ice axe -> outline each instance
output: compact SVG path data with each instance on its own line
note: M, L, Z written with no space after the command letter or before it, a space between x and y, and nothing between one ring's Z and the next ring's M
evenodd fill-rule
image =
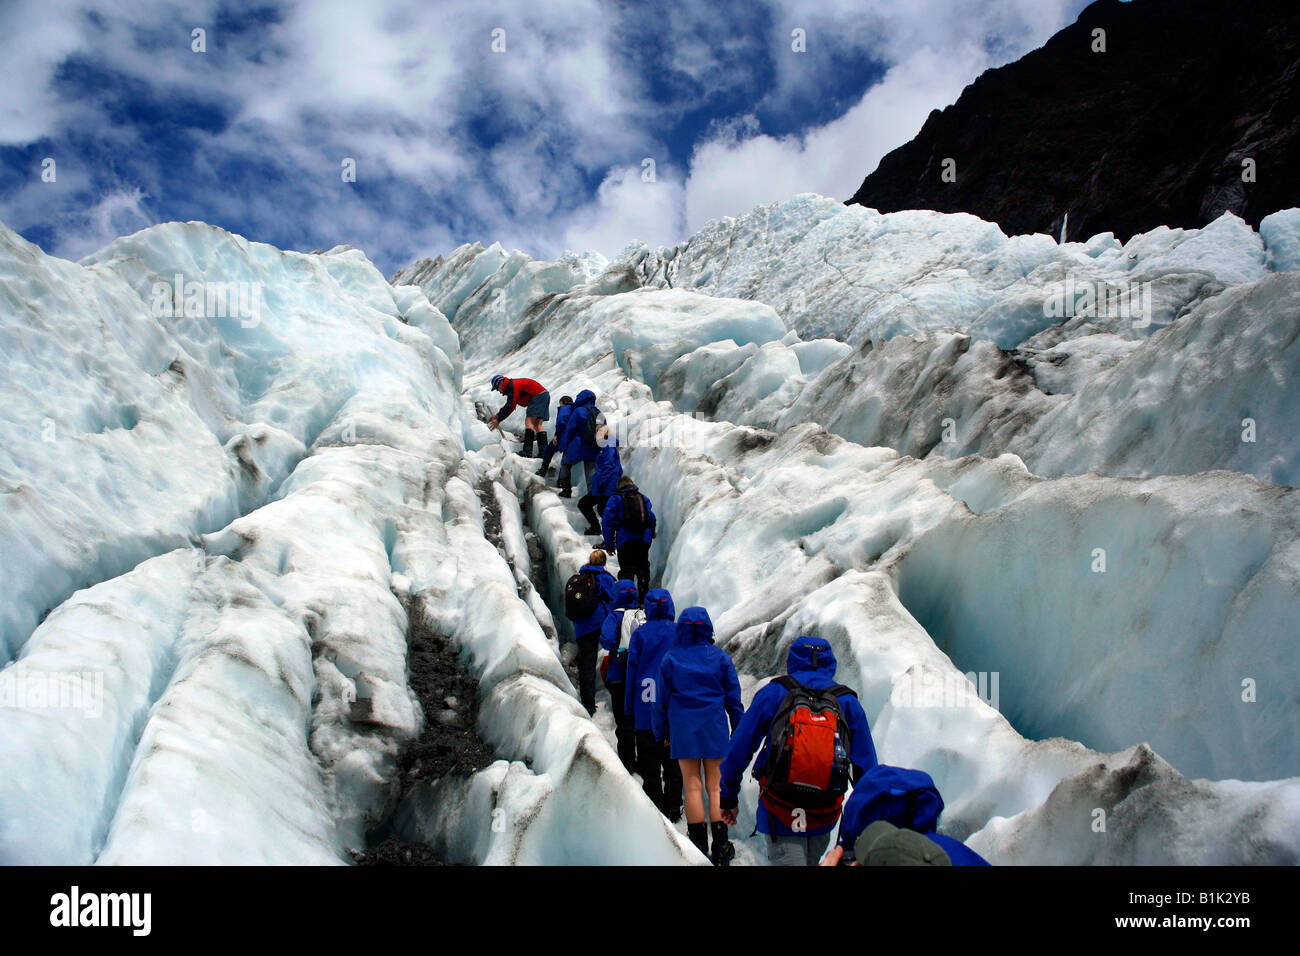
M498 432L503 450L510 451L506 445L506 440L504 432L498 421L494 425L491 420L488 422L490 430L494 429Z
M495 415L490 414L486 404L476 401L475 406L481 421L488 425L490 431L495 429L504 439L504 433Z

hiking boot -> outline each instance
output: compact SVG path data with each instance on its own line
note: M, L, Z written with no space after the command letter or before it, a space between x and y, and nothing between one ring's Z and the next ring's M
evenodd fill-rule
M709 852L708 841L708 825L703 822L698 823L688 823L687 830L688 837L695 846L707 857Z
M545 478L549 470L549 463L544 462L538 469L535 473L539 476Z
M715 866L729 866L735 855L735 849L729 838L727 823L719 821L711 824L713 845L710 858Z
M681 820L682 814L682 806L678 804L674 806L665 801L659 804L661 813L671 822L675 824Z
M583 533L584 536L590 536L603 537L601 529L598 527L589 526Z

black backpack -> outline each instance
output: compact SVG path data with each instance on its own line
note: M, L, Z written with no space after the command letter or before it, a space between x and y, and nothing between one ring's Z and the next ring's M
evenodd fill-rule
M774 680L787 691L770 725L767 744L767 762L760 779L762 803L785 825L795 830L834 823L838 818L842 801L849 784L852 734L837 697L855 692L841 684L818 690L805 686L789 675Z
M572 621L582 620L591 617L600 605L603 595L596 572L588 570L577 572L569 578L565 588L565 612L568 619Z
M622 501L622 523L624 530L633 535L640 535L645 531L649 523L648 513L644 496L633 486L626 489L620 493Z
M584 443L589 446L596 446L596 434L602 422L603 415L594 404L588 407L586 419L584 424L583 439Z

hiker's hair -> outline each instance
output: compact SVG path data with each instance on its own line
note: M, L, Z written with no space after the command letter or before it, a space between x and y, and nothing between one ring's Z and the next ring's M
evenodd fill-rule
M604 566L607 561L607 556L605 550L597 549L591 552L588 563L591 565Z
M559 403L561 405L567 405L572 404L574 400L573 400L572 396L565 395L560 398Z
M597 440L604 438L608 438L610 434L610 429L608 425L601 425L597 430L595 436Z
M629 475L624 475L619 478L616 487L619 489L630 487L635 487L635 482Z

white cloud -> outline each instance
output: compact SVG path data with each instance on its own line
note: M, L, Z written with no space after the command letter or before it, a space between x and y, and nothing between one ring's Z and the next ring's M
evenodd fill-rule
M831 30L852 30L857 42L864 45L889 65L903 62L924 45L941 52L972 45L984 47L986 38L999 48L989 66L1001 65L1044 43L1054 33L1072 21L1088 0L874 0L867 6L856 0L774 0L781 13L781 22L810 28L809 56L815 55L815 33Z
M1081 0L987 0L981 3L949 0L878 0L864 13L857 0L788 0L782 3L772 54L782 81L769 99L785 98L815 73L798 71L805 58L817 56L817 42L833 35L842 42L847 29L854 44L890 66L884 77L841 117L797 136L755 135L737 141L734 130L726 128L695 147L685 191L687 232L695 232L712 218L739 215L760 204L780 200L807 190L847 200L885 154L913 138L931 111L949 106L982 71L1009 61L1038 46L1070 21ZM789 29L802 24L808 32L808 53L791 52Z
M284 20L238 33L219 27L229 0L0 0L0 64L7 90L0 108L0 143L23 144L68 130L88 130L120 156L145 159L131 168L139 182L113 182L108 197L64 191L61 206L42 206L53 194L26 187L5 198L4 216L14 227L53 226L60 254L84 254L111 229L143 224L148 196L182 196L203 204L203 216L229 228L273 230L287 222L326 245L345 240L380 258L447 251L415 242L511 241L535 255L553 255L567 245L616 252L635 237L653 244L676 242L707 220L812 189L842 198L852 193L882 154L912 137L931 108L948 104L983 67L1043 42L1084 0L872 0L789 0L754 18L772 25L762 38L704 8L670 7L641 24L611 0L513 0L486 8L476 0L377 0L367 4L324 0L286 5ZM186 131L197 145L194 172L208 191L192 194L165 163L155 163L133 126L105 123L96 97L75 103L51 93L58 68L77 54L146 85L160 101L216 100L229 110L231 125L223 132ZM777 87L733 116L718 116L694 151L688 176L667 170L667 151L657 136L694 104L656 102L647 92L657 77L637 74L623 44L638 42L636 29L653 30L655 49L703 92L722 87L737 96L766 68L753 52L769 43ZM796 137L761 136L755 118L766 106L798 104L821 84L815 59L833 36L837 57L860 52L862 63L893 63L885 78L840 118ZM359 179L384 176L409 185L413 208L438 210L441 223L393 222L394 197L339 187L341 157L357 158ZM292 192L261 191L245 180L222 190L218 176L246 167L293 179ZM809 53L792 55L788 30L795 24L809 29ZM642 183L636 163L647 154L660 160L658 183ZM209 54L190 52L190 26L207 26ZM507 30L507 53L489 52L495 26ZM593 200L588 191L593 170L611 169ZM465 126L471 112L493 130ZM984 43L995 32L1004 45Z
M600 185L595 202L573 215L564 234L564 246L577 251L594 249L613 259L629 242L640 239L652 247L671 244L684 237L684 225L682 217L683 193L681 184L656 172L655 182L645 181L646 171L641 167L626 167L613 170Z
M87 220L93 231L86 234L83 248L68 250L71 254L79 258L97 250L120 236L129 234L153 223L153 219L143 208L144 194L137 188L127 188L104 194L94 206L87 210Z
M54 66L70 53L82 47L86 41L81 28L69 8L72 4L52 0L48 3L0 3L0 73L3 77L4 94L0 101L0 145L13 144L22 145L45 137L58 128L60 115L58 98L49 88Z
M930 111L953 102L984 61L981 52L970 46L943 54L925 47L894 67L843 116L798 138L761 135L735 142L723 138L707 142L695 149L685 193L688 231L693 232L715 217L740 214L759 204L784 199L800 192L812 191L843 199L848 198L885 153L914 137Z

